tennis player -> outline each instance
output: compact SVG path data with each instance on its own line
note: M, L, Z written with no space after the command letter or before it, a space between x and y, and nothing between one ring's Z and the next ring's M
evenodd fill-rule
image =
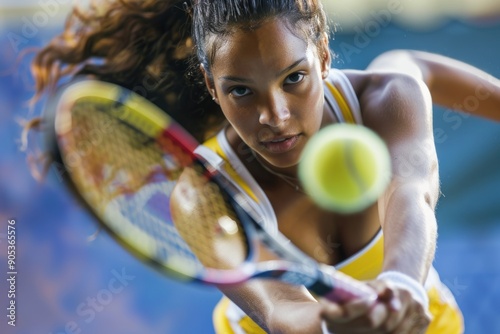
M176 110L179 121L206 143L197 152L220 165L259 207L268 227L281 232L300 248L316 260L333 266L375 288L379 297L374 307L369 301L359 300L342 305L318 299L302 288L271 281L257 280L222 290L225 296L213 311L216 333L463 333L462 316L450 292L442 283L432 265L436 244L435 208L439 195L438 163L433 139L432 104L500 121L500 82L476 68L442 56L414 51L397 50L380 55L363 71L332 69L327 22L321 3L316 0L224 0L162 1L122 0L72 13L64 32L38 53L33 66L39 95L64 77L79 73L119 83L140 93L159 105ZM376 204L357 214L343 215L321 210L303 192L297 178L297 164L304 145L321 127L338 122L362 123L379 134L389 147L393 171L392 182ZM479 101L474 108L455 104L473 97Z

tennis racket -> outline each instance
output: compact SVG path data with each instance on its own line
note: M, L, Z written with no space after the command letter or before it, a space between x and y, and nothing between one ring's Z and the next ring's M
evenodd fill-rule
M304 286L317 295L342 303L356 298L377 299L375 292L364 284L315 261L303 253L279 233L269 233L258 215L244 195L224 174L193 152L200 144L165 112L134 92L110 83L86 79L76 81L62 88L47 110L46 120L52 125L47 137L55 157L64 167L64 176L71 188L114 239L139 258L169 276L178 280L222 286L241 283L253 278L269 278ZM276 255L276 259L268 261L256 261L262 245Z

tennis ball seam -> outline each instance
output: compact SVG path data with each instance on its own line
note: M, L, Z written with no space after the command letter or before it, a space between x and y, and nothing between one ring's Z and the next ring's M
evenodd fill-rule
M361 125L355 125L342 123L330 125L322 129L314 136L309 141L304 149L299 165L299 177L303 185L305 190L320 207L331 210L344 213L359 211L373 203L381 194L389 182L391 166L389 153L387 147L381 138L371 130ZM348 148L344 150L346 155L344 159L351 178L357 186L359 190L359 198L355 201L350 202L331 198L331 194L326 191L321 183L321 178L309 175L314 168L314 164L320 156L329 140L346 140ZM355 149L351 148L352 142L360 141L369 152L375 152L371 158L376 164L370 167L376 169L371 171L378 175L374 180L373 184L367 186L367 189L363 189L363 181L356 163L352 154Z

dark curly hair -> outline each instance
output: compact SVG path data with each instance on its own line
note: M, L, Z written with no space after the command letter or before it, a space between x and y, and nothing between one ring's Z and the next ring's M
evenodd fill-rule
M117 0L103 5L91 5L85 10L74 8L67 19L64 31L37 53L32 65L32 70L36 83L36 99L45 92L55 89L62 78L77 75L85 75L116 83L135 91L167 111L199 140L203 140L225 121L217 104L212 101L206 89L199 64L203 65L209 74L219 41L236 29L254 29L267 19L278 17L288 24L291 30L315 43L328 31L325 14L318 0L203 0L181 1L157 0Z

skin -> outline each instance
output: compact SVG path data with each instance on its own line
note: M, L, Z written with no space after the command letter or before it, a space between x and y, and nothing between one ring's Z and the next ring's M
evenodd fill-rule
M278 19L267 21L253 31L237 30L225 39L218 48L209 75L203 70L207 87L229 122L226 135L234 150L267 195L275 211L280 231L307 254L319 261L334 265L354 254L365 246L382 227L384 234L384 270L399 271L423 283L433 259L436 242L436 222L434 211L439 192L438 165L433 139L432 102L448 107L479 90L489 94L473 113L500 121L500 115L493 112L500 103L500 85L497 80L476 69L448 59L424 53L399 51L384 54L374 60L366 71L346 71L360 102L364 124L379 134L387 144L392 157L393 179L377 204L360 213L346 216L320 210L303 193L291 191L290 185L267 171L263 166L294 177L300 153L306 142L322 127L335 121L332 112L324 102L322 81L328 77L330 62L327 36L317 47ZM320 333L320 323L323 319L333 333L423 333L430 322L430 316L408 291L384 281L376 280L368 283L378 292L379 298L375 306L363 300L341 305L322 300L318 302L303 288L272 281L254 280L231 288L221 288L222 292L234 301L264 329L272 333ZM263 251L260 260L273 258L273 254ZM181 177L180 182L190 182Z
M212 67L213 80L206 77L207 85L219 104L231 126L230 136L236 144L238 138L268 162L268 166L277 167L291 174L295 174L300 153L308 139L324 124L332 121L331 116L326 113L324 109L322 80L327 77L330 60L325 38L321 46L324 56L319 60L317 49L300 38L292 34L287 26L276 20L264 24L262 28L250 33L235 33L218 48L215 62ZM278 145L271 142L280 139L287 139L286 144ZM274 45L275 52L269 52L269 45Z

